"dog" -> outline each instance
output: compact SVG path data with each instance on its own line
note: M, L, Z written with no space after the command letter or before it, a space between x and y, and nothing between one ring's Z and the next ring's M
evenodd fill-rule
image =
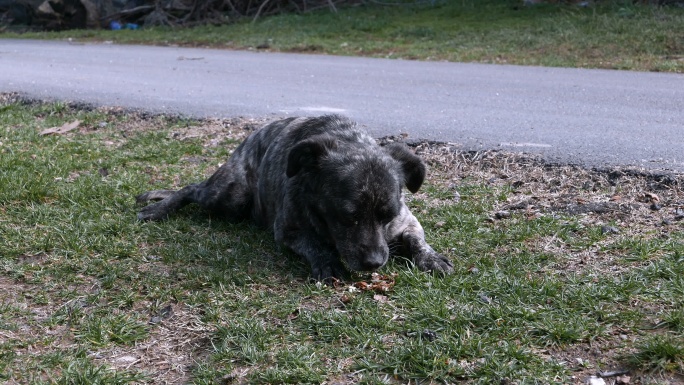
M287 118L270 123L251 134L213 175L201 183L188 185L180 190L157 190L144 193L136 197L138 203L157 201L140 209L138 219L142 221L161 221L185 205L195 202L212 215L236 222L249 219L274 232L275 240L306 259L311 267L313 279L328 282L345 277L349 271L375 271L387 263L391 250L401 249L421 271L448 273L453 271L453 263L426 243L423 228L404 202L402 186L414 193L418 191L426 176L426 164L403 144L393 143L383 147L353 122L337 114L318 117Z

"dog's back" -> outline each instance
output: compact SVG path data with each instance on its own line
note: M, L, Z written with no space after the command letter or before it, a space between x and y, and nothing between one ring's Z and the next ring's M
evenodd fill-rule
M375 140L359 129L355 123L339 115L327 115L318 117L289 118L273 122L256 131L238 146L226 163L221 166L211 177L201 183L190 185L179 191L167 190L154 190L135 197L140 204L149 201L161 201L143 208L138 215L139 220L160 220L189 203L197 203L212 215L234 221L250 219L263 226L270 227L275 216L275 205L282 193L290 150L299 144L311 138L323 135L337 143L358 143L364 146L375 146Z

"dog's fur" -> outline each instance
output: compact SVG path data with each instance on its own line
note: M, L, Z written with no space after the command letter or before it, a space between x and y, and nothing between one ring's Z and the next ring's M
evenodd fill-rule
M425 177L426 168L423 162L404 145L395 143L380 148L372 138L350 121L336 114L314 118L289 118L271 123L252 134L237 148L228 161L205 182L190 185L178 191L164 190L151 191L137 196L137 202L159 201L142 208L137 216L141 220L161 220L188 203L197 203L211 214L235 221L251 219L274 232L276 240L307 259L311 266L313 277L318 280L343 277L348 269L355 271L371 271L382 267L388 260L391 245L402 247L418 268L425 271L451 272L454 266L447 258L437 253L425 242L423 228L404 203L402 191L403 184L413 193L419 189Z

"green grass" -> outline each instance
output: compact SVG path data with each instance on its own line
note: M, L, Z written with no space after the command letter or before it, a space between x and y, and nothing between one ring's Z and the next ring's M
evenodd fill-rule
M51 38L74 38L80 40L112 41L122 43L197 46L244 49L267 45L269 50L410 59L493 63L674 72L684 72L684 8L640 6L628 1L609 1L586 8L564 5L539 5L525 8L519 0L439 1L432 5L373 6L341 8L338 13L325 10L303 14L287 14L263 18L254 23L246 20L223 26L205 26L185 29L157 28L128 31L69 31L57 33L29 33L22 35L3 33L3 37Z
M596 370L629 367L644 384L651 375L681 381L683 373L684 240L681 224L666 237L643 235L643 239L610 238L577 217L555 215L529 219L515 213L506 221L489 220L493 208L514 194L513 190L468 177L459 182L460 202L451 201L453 190L439 181L454 175L435 172L422 193L410 197L410 205L425 227L429 242L455 262L455 274L443 278L415 271L406 260L394 259L380 273L397 274L394 289L382 295L308 283L309 267L295 255L276 247L270 234L247 224L229 224L211 219L191 207L164 223L139 223L133 197L146 189L177 186L204 178L237 142L227 137L220 148L206 146L202 139L180 140L169 134L203 122L137 117L98 110L76 110L64 104L26 104L8 101L0 106L0 291L0 380L12 383L109 384L170 382L179 383L359 383L372 384L416 381L481 384L502 383L569 383ZM83 122L77 131L61 136L40 136L41 130L78 119ZM592 255L584 269L569 270L561 266L584 252ZM561 252L545 250L537 244L550 236L569 245ZM610 254L619 273L592 264ZM191 155L207 162L184 162Z
M684 372L684 363L682 359L684 355L684 343L681 338L670 336L655 336L641 343L636 353L629 356L629 360L633 366L644 368L649 370L661 372L666 371L676 371L680 373Z

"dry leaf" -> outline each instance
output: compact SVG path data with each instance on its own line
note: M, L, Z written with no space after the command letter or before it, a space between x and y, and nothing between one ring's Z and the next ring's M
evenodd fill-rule
M300 313L300 309L296 309L290 313L287 317L288 320L294 320L298 318Z
M369 283L362 281L354 283L354 287L358 288L359 290L366 291L373 291L377 293L384 293L390 291L393 287L395 283L396 274L386 275L381 275L377 273L372 273L371 278L371 282Z
M647 202L656 203L660 201L660 198L656 194L648 192L647 191L644 195L644 199L645 198Z
M347 304L353 301L353 295L352 295L348 293L344 293L340 298L340 300L343 304Z
M368 284L368 283L361 281L359 282L354 283L354 284L355 287L363 291L367 291L371 290L371 285Z
M65 123L65 124L59 127L52 127L44 130L39 134L43 135L58 134L63 134L71 131L75 129L79 126L81 122L79 120L75 120L75 121L69 123Z

